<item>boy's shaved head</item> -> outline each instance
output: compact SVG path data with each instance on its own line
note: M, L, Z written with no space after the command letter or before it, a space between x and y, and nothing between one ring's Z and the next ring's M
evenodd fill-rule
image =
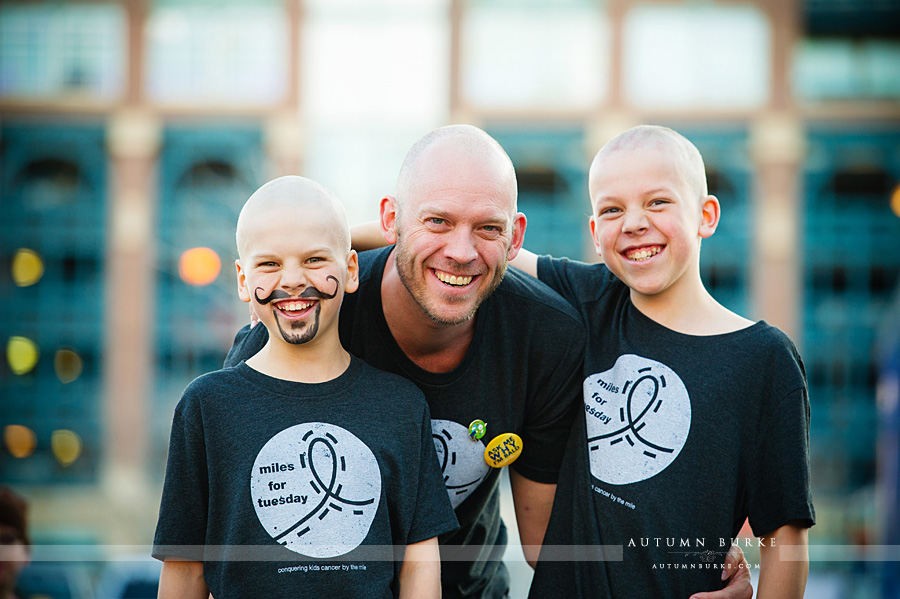
M396 197L401 207L421 180L449 160L458 161L467 160L479 163L491 171L497 183L505 188L512 199L514 212L517 193L516 177L512 161L497 141L480 128L471 125L458 124L441 127L427 134L416 142L407 153L399 173L396 188Z
M266 218L271 218L272 208L283 208L309 211L313 210L320 214L325 213L331 216L335 241L338 245L335 249L347 255L351 248L350 236L346 213L344 207L334 194L316 182L300 176L284 176L268 182L258 189L247 201L243 207L238 219L236 234L236 241L239 254L242 258L246 255L249 233L255 224Z
M624 132L606 143L596 155L590 167L589 180L590 195L593 204L596 191L594 184L596 174L602 169L605 158L619 152L653 149L668 153L676 164L684 182L690 187L698 199L708 195L704 163L699 150L685 137L673 130L663 126L641 125Z

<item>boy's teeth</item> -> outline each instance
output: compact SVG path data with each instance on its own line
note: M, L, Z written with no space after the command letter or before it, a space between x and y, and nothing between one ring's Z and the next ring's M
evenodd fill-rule
M310 307L314 302L292 301L289 302L284 302L278 305L279 309L286 311L299 311L304 310Z
M464 286L469 284L473 278L472 276L458 276L440 272L441 271L435 271L437 278L445 283L456 286Z
M631 260L636 261L641 261L646 260L660 252L660 247L654 247L652 248L647 248L627 253L627 257Z

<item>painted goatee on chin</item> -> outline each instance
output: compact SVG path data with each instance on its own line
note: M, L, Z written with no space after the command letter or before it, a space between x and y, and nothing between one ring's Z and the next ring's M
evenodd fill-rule
M298 345L306 343L314 339L318 331L319 325L319 316L321 305L316 305L314 320L311 325L305 322L289 322L287 331L282 324L281 319L276 311L275 318L276 324L284 340L288 343Z

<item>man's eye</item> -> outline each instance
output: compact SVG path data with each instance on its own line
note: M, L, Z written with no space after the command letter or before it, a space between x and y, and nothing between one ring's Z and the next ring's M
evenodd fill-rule
M486 231L493 234L497 234L502 233L503 230L502 227L494 225L487 225L482 228Z
M436 217L432 217L426 220L431 223L437 225L442 225L446 224L447 221L445 219Z

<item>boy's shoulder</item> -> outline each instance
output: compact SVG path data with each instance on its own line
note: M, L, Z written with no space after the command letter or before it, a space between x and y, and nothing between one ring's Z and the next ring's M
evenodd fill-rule
M597 301L608 296L610 291L615 290L626 292L628 288L602 263L589 263L567 258L558 258L548 255L538 256L538 279L566 298L571 303L580 305Z
M185 411L200 409L203 403L210 400L221 402L225 398L235 395L235 386L243 383L243 379L238 372L238 366L225 368L200 375L188 384L183 393L176 410Z
M734 332L739 333L738 347L745 351L751 351L756 355L763 355L782 356L787 354L799 358L799 354L791 338L779 328L768 323L764 319L756 322L747 321L749 326Z
M580 327L582 322L581 318L576 310L558 293L546 284L514 267L509 266L503 279L493 294L485 300L479 310L486 306L490 308L492 304L504 307L510 307L503 304L509 304L513 306L527 306L529 311L525 313L517 311L515 318L526 317L529 312L537 317L544 318L548 317L564 321L569 321Z

